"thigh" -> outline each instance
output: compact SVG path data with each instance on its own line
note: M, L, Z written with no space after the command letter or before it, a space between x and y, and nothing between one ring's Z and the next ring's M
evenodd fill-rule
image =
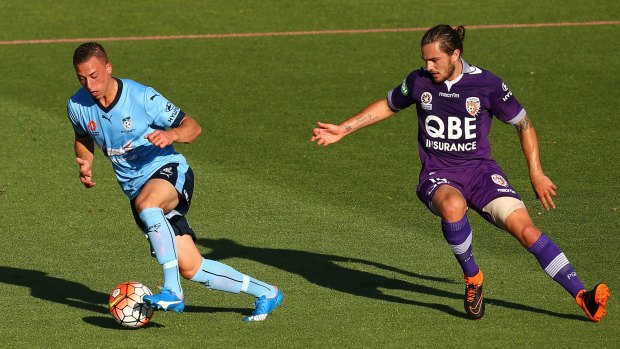
M134 204L138 212L140 212L147 208L159 207L166 213L167 213L174 209L179 203L179 195L175 187L169 182L163 179L155 178L147 181L136 198Z
M194 188L194 178L193 171L187 165L174 163L170 163L159 168L149 179L141 189L139 194L132 202L132 209L138 209L138 212L147 207L161 207L167 215L173 210L178 214L185 215L189 210ZM164 182L168 182L167 186Z
M429 210L435 214L445 218L445 207L440 207L451 202L450 206L454 208L455 204L466 210L467 204L464 193L464 188L458 179L454 179L454 176L448 172L441 171L433 173L431 176L421 176L419 184L417 188L417 197L426 205Z
M525 204L522 201L512 197L503 196L495 199L482 208L481 216L501 229L506 230L506 221L510 215L519 209L525 208Z
M193 241L196 241L196 235L185 217L189 210L193 194L194 184L194 179L193 172L190 167L177 166L177 164L169 164L159 169L154 175L150 177L149 182L156 180L154 179L164 180L170 184L174 191L167 190L168 195L168 200L173 200L169 204L162 208L166 214L166 217L172 228L176 236L182 236L186 235L190 236ZM135 223L147 237L144 224L139 216L139 211L136 204L136 199L130 200L130 205ZM154 254L151 247L151 253L154 257ZM176 201L176 206L172 207ZM175 196L177 200L173 199Z
M542 233L534 224L526 208L522 207L513 212L506 218L505 225L505 230L518 240L525 248L531 247L540 237Z

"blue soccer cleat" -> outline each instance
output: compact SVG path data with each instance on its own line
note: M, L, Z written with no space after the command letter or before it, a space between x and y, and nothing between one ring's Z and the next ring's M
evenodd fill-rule
M262 321L282 303L283 297L281 290L276 287L277 292L275 296L271 298L267 298L265 295L256 298L255 305L255 309L253 313L249 316L244 319L244 321L252 322L255 321Z
M173 311L178 313L183 312L185 304L184 303L184 298L180 298L169 288L163 288L160 293L153 295L147 295L143 296L143 300L146 304L151 306L157 309L162 309L166 311Z

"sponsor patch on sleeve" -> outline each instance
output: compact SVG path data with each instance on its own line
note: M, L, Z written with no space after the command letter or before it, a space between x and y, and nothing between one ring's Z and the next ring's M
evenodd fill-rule
M402 83L401 86L401 91L404 96L408 95L409 90L407 86L406 78L405 78Z

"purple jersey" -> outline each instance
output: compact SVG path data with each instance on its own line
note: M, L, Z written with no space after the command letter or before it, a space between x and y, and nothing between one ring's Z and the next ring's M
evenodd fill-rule
M457 79L439 84L434 83L430 74L423 68L411 72L400 85L389 92L387 100L391 109L398 111L416 104L418 119L418 145L420 158L425 172L470 165L477 166L479 160L483 162L490 160L491 152L488 136L494 114L500 120L509 124L515 124L527 115L524 109L501 79L490 72L468 64L462 59L463 74Z

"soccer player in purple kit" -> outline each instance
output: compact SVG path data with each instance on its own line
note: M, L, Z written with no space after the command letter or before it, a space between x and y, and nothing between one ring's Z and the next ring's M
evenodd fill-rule
M545 234L535 226L524 204L509 182L503 171L492 158L488 137L493 117L516 127L529 170L531 184L545 209L556 208L552 198L556 196L556 185L544 174L540 160L538 139L530 118L524 109L501 79L488 71L469 64L462 58L465 27L452 28L448 25L437 25L426 32L421 41L422 57L426 66L410 73L401 84L389 92L386 98L378 100L338 125L318 122L311 139L321 145L327 146L362 128L387 119L403 109L415 104L418 117L418 149L422 165L416 194L429 210L440 217L443 234L463 271L466 286L464 306L467 316L472 319L482 319L485 309L483 286L483 274L476 263L472 250L472 233L467 214L470 207L491 223L511 234L536 258L546 273L569 292L591 321L598 322L604 316L606 303L610 294L608 286L600 282L591 291L586 290L562 250Z

